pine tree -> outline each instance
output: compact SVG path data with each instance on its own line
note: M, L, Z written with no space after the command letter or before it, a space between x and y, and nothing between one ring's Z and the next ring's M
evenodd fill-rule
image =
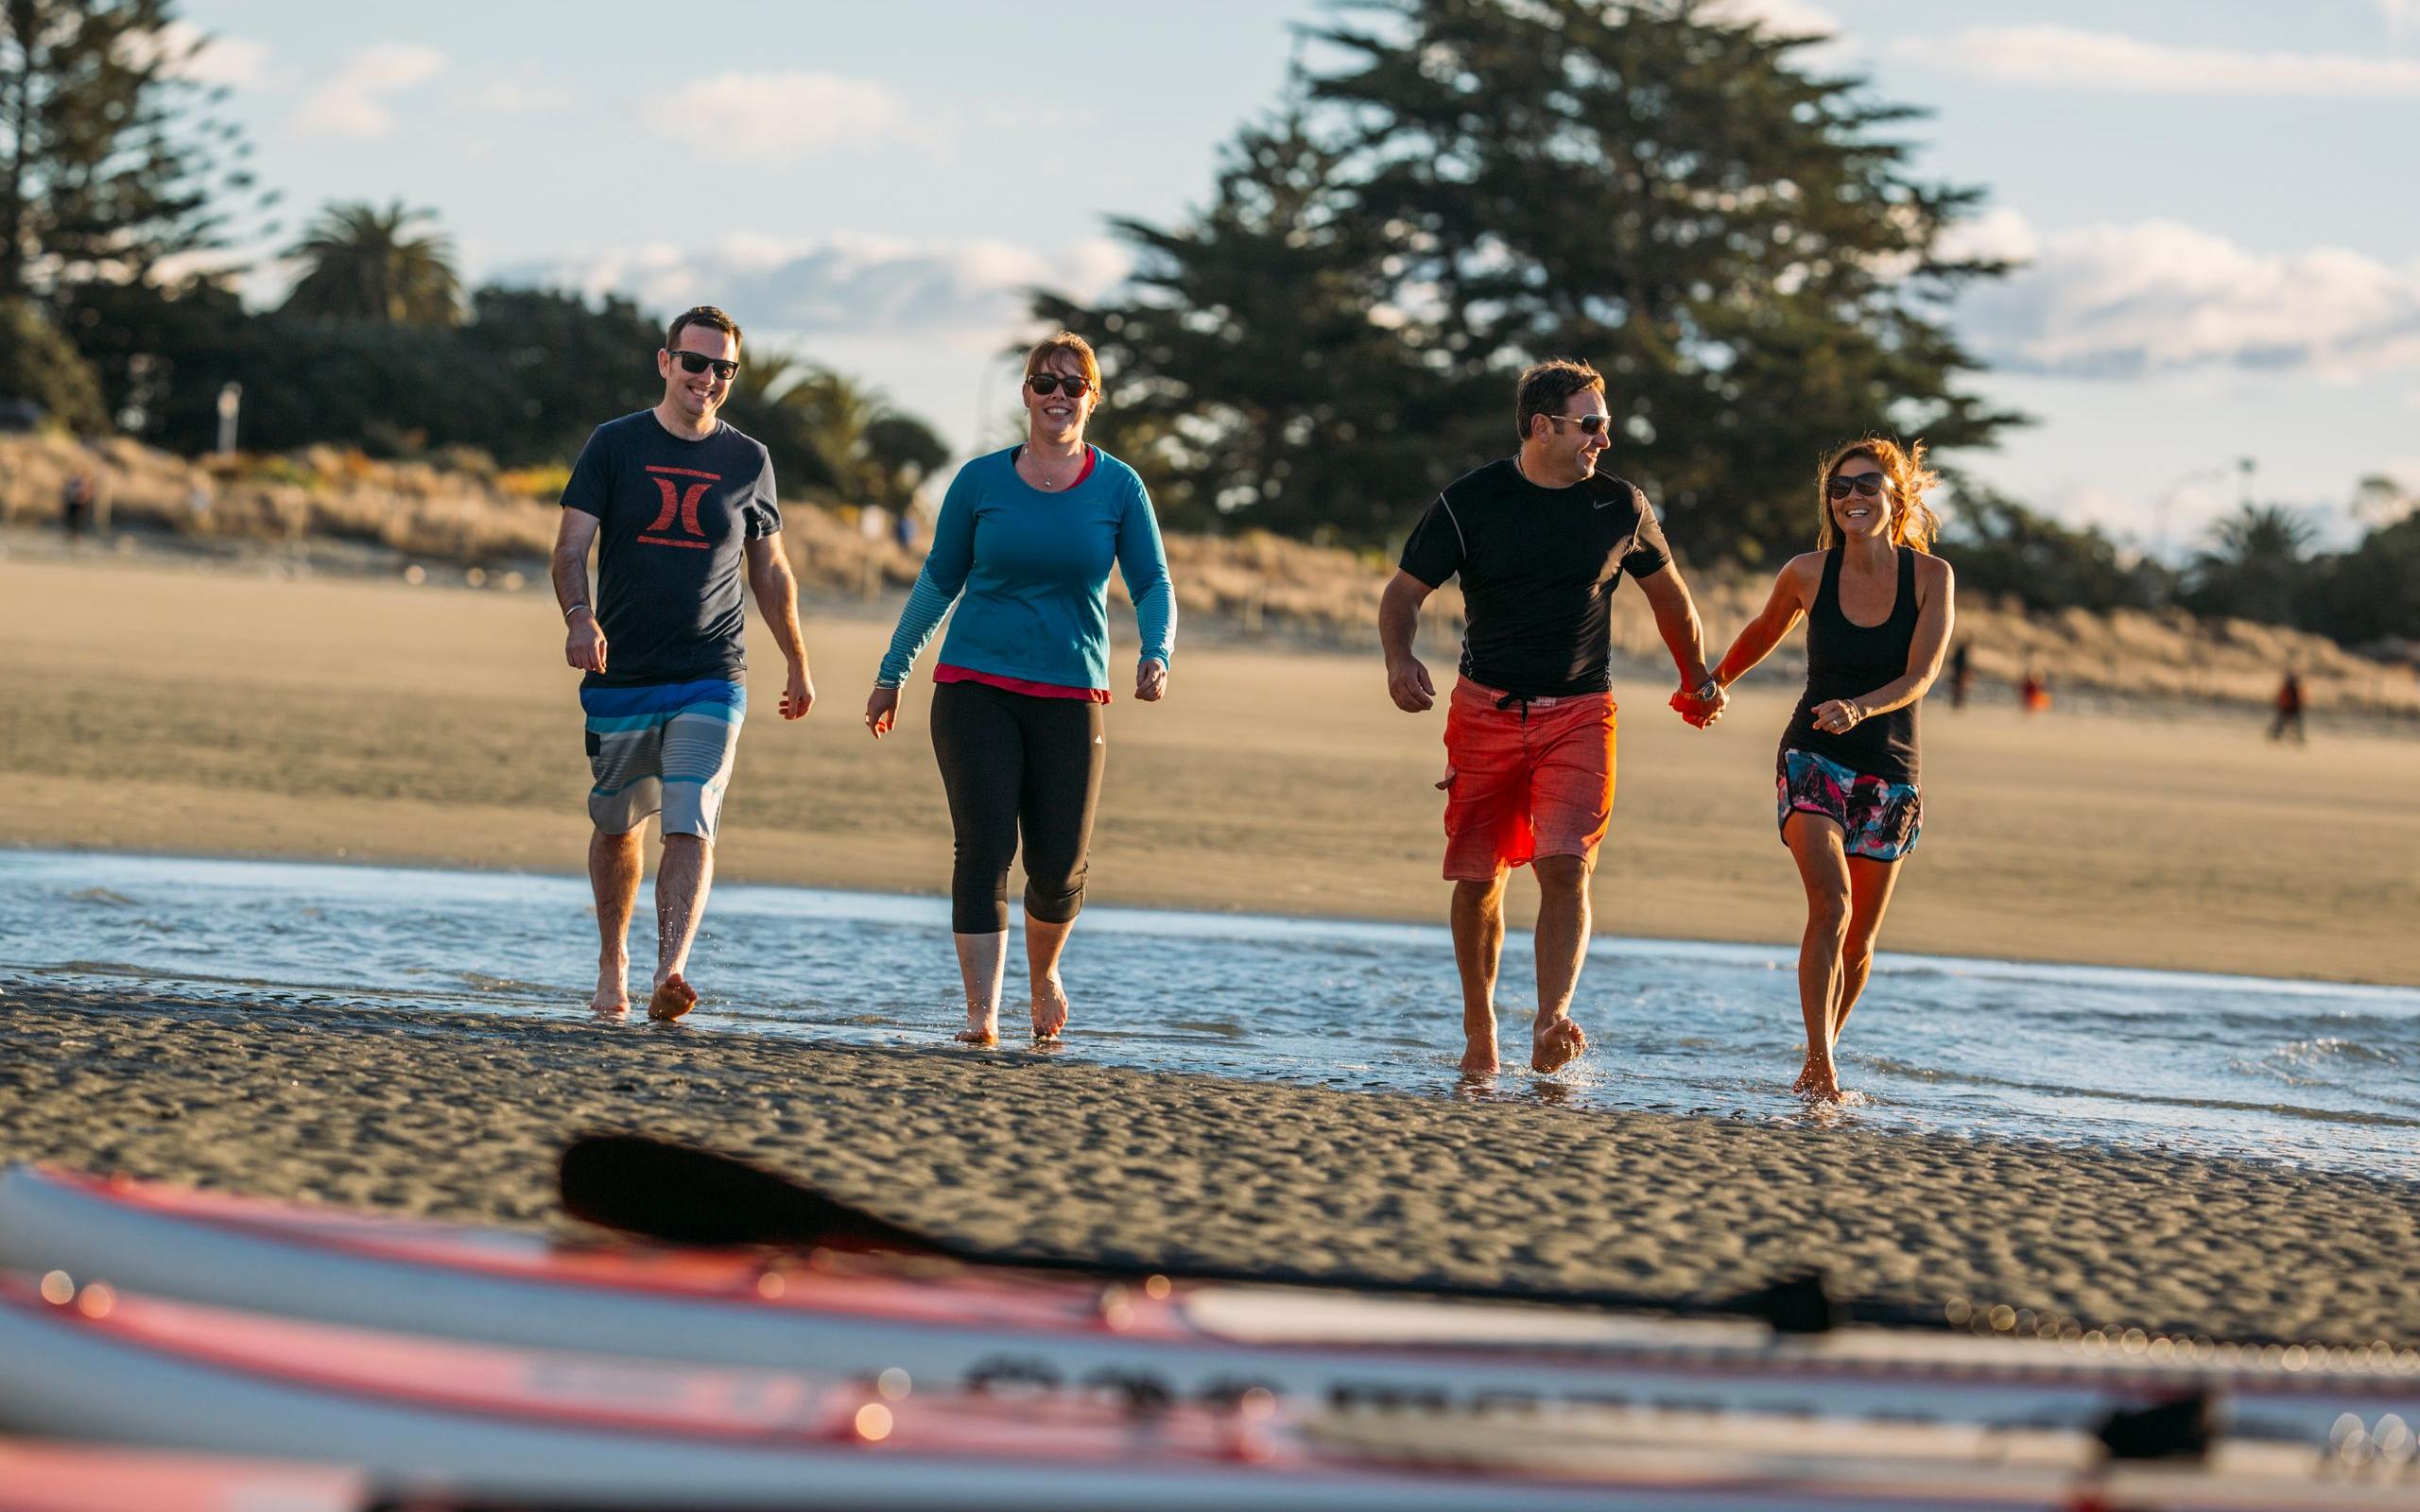
M253 184L241 163L250 151L233 127L209 116L219 94L182 77L182 68L207 40L178 24L172 0L0 0L0 298L31 297L57 308L79 286L97 282L141 284L168 257L215 247L228 211Z
M1276 121L1240 133L1209 207L1177 229L1118 222L1140 260L1132 286L1093 309L1045 295L1035 312L1098 338L1112 371L1106 421L1185 522L1233 521L1364 542L1389 539L1454 474L1512 448L1512 377L1544 356L1582 356L1605 371L1619 433L1610 467L1648 488L1685 547L1755 561L1808 543L1813 468L1829 444L1877 426L1926 436L1937 449L1979 444L2011 421L1955 386L1972 364L1940 322L1940 300L1999 266L1942 256L1939 239L1978 196L1910 177L1908 146L1885 134L1913 112L1874 100L1861 81L1817 77L1795 59L1806 41L1708 16L1697 0L1362 0L1315 37L1329 63L1301 71Z

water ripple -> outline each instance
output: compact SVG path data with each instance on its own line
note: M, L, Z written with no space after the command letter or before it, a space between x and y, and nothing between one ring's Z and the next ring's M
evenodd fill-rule
M1508 939L1500 988L1502 1074L1476 1085L1459 1077L1461 1007L1449 937L1436 926L1092 908L1064 964L1076 1018L1063 1058L1327 1087L1597 1108L2177 1149L2420 1178L2420 1108L2410 1086L2420 1060L2420 991L2056 965L1884 955L1842 1044L1843 1074L1869 1100L1848 1110L1811 1115L1786 1089L1799 1063L1799 1018L1787 947L1599 938L1574 1008L1594 1044L1582 1065L1544 1078L1526 1070L1530 959L1525 936ZM594 913L584 880L556 877L0 851L0 966L48 982L376 1009L415 1006L579 1019L595 966ZM726 885L717 888L692 965L710 1004L698 1027L841 1044L941 1046L959 1020L942 900ZM631 955L644 963L653 948L643 908Z

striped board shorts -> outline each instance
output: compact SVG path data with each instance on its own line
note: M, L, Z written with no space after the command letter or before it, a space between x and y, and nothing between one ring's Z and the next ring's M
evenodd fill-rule
M585 716L585 743L594 779L587 808L598 832L628 833L660 812L664 834L685 833L712 841L746 710L745 685L722 679L671 684L583 688L579 696Z

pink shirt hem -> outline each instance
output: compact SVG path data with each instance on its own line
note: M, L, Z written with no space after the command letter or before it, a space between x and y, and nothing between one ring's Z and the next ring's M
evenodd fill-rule
M1030 696L1071 699L1105 704L1112 700L1108 689L1083 688L1012 678L978 671L942 662L935 668L935 683L975 682Z

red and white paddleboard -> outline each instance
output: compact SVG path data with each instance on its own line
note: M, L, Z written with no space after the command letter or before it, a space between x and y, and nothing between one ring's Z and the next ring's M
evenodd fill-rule
M158 1299L51 1279L41 1289L0 1279L0 1424L30 1434L214 1452L312 1458L358 1466L384 1498L584 1507L876 1508L961 1505L1065 1512L1149 1506L1159 1512L1241 1505L1330 1509L1659 1509L1746 1512L2121 1506L2151 1512L2263 1508L2353 1512L2410 1507L2411 1487L2331 1470L2306 1449L2224 1444L2206 1467L2095 1470L2093 1442L2076 1433L1827 1422L1578 1406L1506 1414L1369 1411L1292 1415L1263 1395L1230 1408L1123 1405L1063 1392L977 1396L920 1391L896 1379L861 1384L810 1374L537 1350L359 1330Z
M527 1234L414 1222L16 1167L0 1176L0 1266L226 1306L412 1333L682 1361L869 1375L895 1366L921 1382L1145 1380L1177 1398L1219 1397L1256 1383L1296 1400L1447 1406L1555 1400L1912 1421L2089 1426L2112 1411L2217 1390L2239 1434L2325 1445L2348 1416L2365 1429L2391 1416L2420 1425L2420 1352L2232 1349L2135 1339L2069 1344L1855 1328L1811 1336L1777 1335L1755 1322L1668 1321L1587 1310L1163 1280L1105 1286L1063 1275L887 1256L554 1245Z
M277 1463L0 1438L0 1512L363 1512L372 1503L369 1480L359 1472Z

